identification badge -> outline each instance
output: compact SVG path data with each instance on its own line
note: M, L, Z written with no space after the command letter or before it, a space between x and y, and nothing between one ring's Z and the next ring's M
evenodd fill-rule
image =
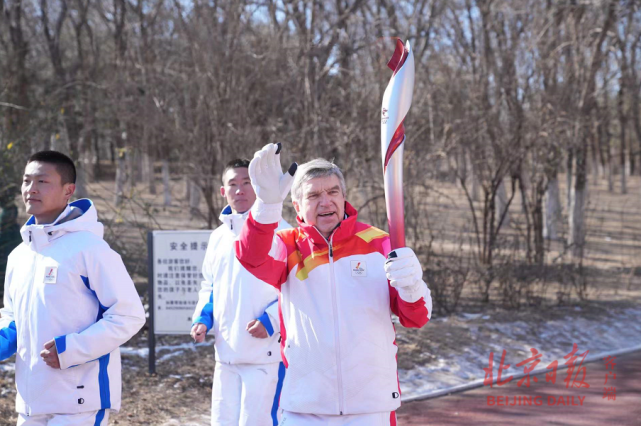
M49 284L55 284L57 281L57 271L58 267L56 266L50 266L45 268L45 270L44 283Z
M367 272L366 263L362 261L351 261L351 268L352 276L357 277L365 277L367 276Z

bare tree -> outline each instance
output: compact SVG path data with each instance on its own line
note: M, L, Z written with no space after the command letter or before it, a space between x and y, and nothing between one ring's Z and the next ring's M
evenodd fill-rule
M569 218L569 244L573 247L572 252L575 257L582 258L584 253L585 233L585 207L587 203L587 171L586 162L590 136L590 129L589 120L595 104L596 84L596 75L602 64L603 58L602 47L615 19L616 1L611 1L606 5L607 9L603 22L599 25L599 34L589 46L590 58L584 58L584 47L580 42L571 47L574 51L575 76L581 83L577 108L579 114L575 122L575 134L576 142L574 154L575 160L575 175L574 184L572 188ZM580 33L584 11L582 6L577 6L569 15L569 23L573 36L577 41L581 41L582 37ZM578 75L579 63L585 62L589 64L586 75Z

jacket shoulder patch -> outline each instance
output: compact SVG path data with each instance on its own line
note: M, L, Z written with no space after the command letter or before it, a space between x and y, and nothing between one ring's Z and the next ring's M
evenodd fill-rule
M370 227L366 229L356 233L356 235L363 240L368 243L375 239L387 237L388 235L387 233L377 228L373 227Z

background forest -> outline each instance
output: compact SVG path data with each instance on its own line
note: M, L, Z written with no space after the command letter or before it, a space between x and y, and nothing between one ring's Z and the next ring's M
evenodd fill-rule
M176 227L215 228L223 200L219 197L220 173L229 158L248 156L268 142L283 142L285 160L302 162L318 156L332 159L345 170L351 201L365 219L386 230L380 151L380 101L391 72L386 68L395 35L411 42L417 64L413 106L406 121L405 171L408 242L426 259L427 276L441 310L453 311L466 287L487 303L494 297L507 307L587 297L590 277L587 267L601 267L598 257L589 258L591 239L599 233L604 221L591 220L600 204L588 195L594 186L623 203L641 198L641 193L629 193L641 170L641 6L634 0L336 0L332 1L41 0L0 0L0 188L19 181L26 156L40 149L58 149L72 156L79 168L78 197L100 198L113 214L104 216L111 244L124 253L131 273L145 277L145 231L169 226L158 219L174 205L187 221ZM631 276L637 272L634 260L615 264ZM126 240L135 228L140 238Z

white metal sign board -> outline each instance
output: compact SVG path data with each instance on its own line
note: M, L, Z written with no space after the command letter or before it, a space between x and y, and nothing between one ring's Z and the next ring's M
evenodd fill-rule
M191 328L192 316L198 301L198 294L203 278L201 269L212 230L194 231L186 231L153 231L151 267L149 273L153 273L153 285L152 298L154 330L155 334L189 334Z

